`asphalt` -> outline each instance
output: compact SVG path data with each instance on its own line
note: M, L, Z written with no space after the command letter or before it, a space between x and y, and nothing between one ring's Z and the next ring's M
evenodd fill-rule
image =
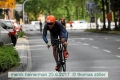
M15 68L11 71L9 72L16 71L31 71L32 65L31 61L32 61L31 57L31 53L29 47L29 43L26 36L22 37L24 38L18 38L17 45L16 43L15 49L17 50L20 57L20 64L21 62L20 66L19 66ZM0 74L0 80L15 80L13 79L8 78L8 72L4 72L6 73Z

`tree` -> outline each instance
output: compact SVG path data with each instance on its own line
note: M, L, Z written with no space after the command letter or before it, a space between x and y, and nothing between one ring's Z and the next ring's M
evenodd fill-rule
M25 5L25 11L27 15L28 13L29 18L32 20L37 20L38 13L39 14L42 10L42 14L45 14L46 16L51 14L55 15L58 20L60 17L64 17L69 21L71 19L73 20L84 19L84 17L85 15L87 19L88 16L87 13L85 9L85 6L84 5L86 0L74 0L76 1L70 0L32 0L28 1ZM20 4L22 1L22 4L25 0L17 0Z

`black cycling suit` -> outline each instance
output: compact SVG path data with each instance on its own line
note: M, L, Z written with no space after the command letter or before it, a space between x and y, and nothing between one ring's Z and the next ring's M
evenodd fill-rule
M48 25L49 24L45 24L44 26L43 35L43 39L47 45L48 41L46 37L47 35L47 30L51 31L50 32L51 40L51 44L54 45L54 39L58 39L58 35L60 38L65 38L66 42L68 38L68 33L61 23L58 21L56 21L53 28L51 30Z

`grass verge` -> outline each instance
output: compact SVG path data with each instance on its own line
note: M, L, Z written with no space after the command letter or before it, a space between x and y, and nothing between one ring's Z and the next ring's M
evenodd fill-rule
M90 29L86 29L85 31L91 32L102 33L115 34L120 34L120 31L112 30L102 30Z

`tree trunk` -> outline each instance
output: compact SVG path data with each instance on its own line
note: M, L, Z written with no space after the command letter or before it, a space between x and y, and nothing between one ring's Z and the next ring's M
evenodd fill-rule
M65 7L67 11L67 17L69 21L70 19L70 15L69 10L67 6L65 6Z
M76 20L78 20L78 6L76 6Z
M105 1L106 5L106 9L107 15L109 14L110 10L109 9L109 5L111 3L106 0ZM111 25L110 27L111 21L112 20L107 19L108 21L108 30L111 30Z
M104 4L105 6L104 1L105 0L102 0L102 4L103 12L103 30L106 30L105 18L105 11Z

